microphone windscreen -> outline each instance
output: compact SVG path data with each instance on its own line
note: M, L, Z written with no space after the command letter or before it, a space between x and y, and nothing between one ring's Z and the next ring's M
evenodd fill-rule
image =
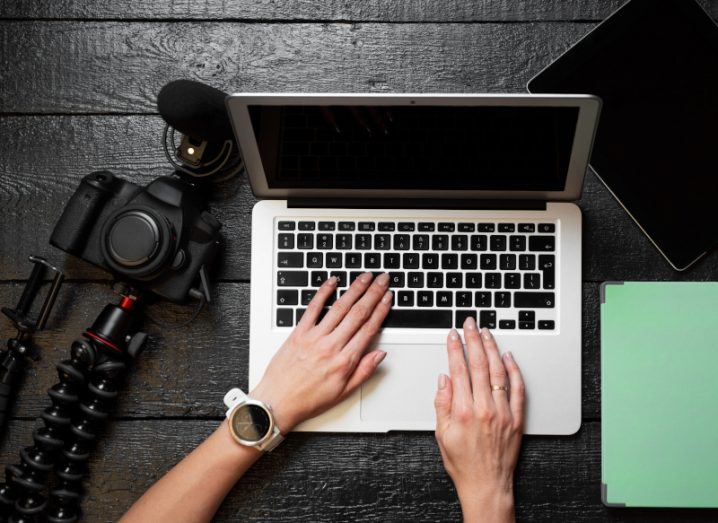
M188 80L176 80L165 85L158 94L157 103L158 111L166 123L181 133L199 141L218 142L233 138L233 133L225 103L226 94L220 90L196 81Z

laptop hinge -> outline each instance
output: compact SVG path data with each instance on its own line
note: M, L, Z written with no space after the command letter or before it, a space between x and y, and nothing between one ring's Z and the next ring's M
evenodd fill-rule
M546 201L538 200L488 200L466 199L396 199L364 198L350 199L324 198L297 198L288 200L288 208L338 208L361 209L430 209L455 210L546 210L547 206Z

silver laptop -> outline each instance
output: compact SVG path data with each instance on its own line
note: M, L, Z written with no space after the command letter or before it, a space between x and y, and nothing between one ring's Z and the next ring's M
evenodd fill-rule
M249 377L250 389L257 384L272 356L290 332L319 285L332 274L340 278L339 294L361 271L389 272L396 300L377 344L389 353L377 375L339 406L299 427L303 431L383 432L393 430L435 430L434 401L438 373L447 372L445 341L449 328L460 327L468 314L495 333L502 350L511 350L523 371L527 389L527 434L572 434L581 424L581 213L573 201L579 199L592 145L601 103L597 98L583 95L269 94L234 94L227 103L253 191L262 200L253 208Z

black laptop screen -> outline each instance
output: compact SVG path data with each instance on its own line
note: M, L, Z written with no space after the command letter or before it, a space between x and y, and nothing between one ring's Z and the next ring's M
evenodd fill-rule
M579 109L574 107L400 106L280 106L252 105L249 111L269 188L476 190L564 191Z

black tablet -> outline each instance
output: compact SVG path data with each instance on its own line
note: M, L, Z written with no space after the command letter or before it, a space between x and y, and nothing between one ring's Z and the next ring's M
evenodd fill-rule
M529 82L528 87L532 93L583 93L597 95L603 99L603 107L592 156L591 165L605 184L676 270L684 270L718 244L718 27L708 14L693 0L631 0Z

